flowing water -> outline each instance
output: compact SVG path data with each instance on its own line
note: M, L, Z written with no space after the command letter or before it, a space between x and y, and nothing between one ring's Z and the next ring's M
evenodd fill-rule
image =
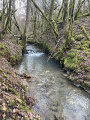
M32 45L28 45L26 46L27 52L28 53L24 54L22 61L17 67L20 73L24 72L29 74L33 76L33 77L28 83L28 89L27 94L32 97L36 99L35 106L34 104L33 111L36 112L38 114L40 114L44 120L90 120L90 95L86 92L83 90L72 85L64 76L64 74L60 67L59 63L54 60L47 61L47 55L39 49L36 47Z

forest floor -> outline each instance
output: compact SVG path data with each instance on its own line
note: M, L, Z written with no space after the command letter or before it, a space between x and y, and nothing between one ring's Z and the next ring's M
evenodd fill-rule
M29 97L27 97L26 92L26 87L23 83L23 77L21 78L17 73L17 71L10 65L14 65L19 62L22 56L22 51L20 47L20 45L17 45L14 38L10 37L10 35L6 35L8 36L4 36L2 40L0 42L0 120L40 120L40 116L32 112L31 109L34 104L35 100L33 98ZM27 77L26 80L28 79Z
M44 32L40 37L38 32L38 35L34 41L34 42L31 38L28 42L32 43L31 42L35 43L37 46L42 47L44 48L47 53L48 50L51 55L51 57L55 58L55 59L60 61L60 64L62 64L64 68L65 71L68 71L68 79L72 81L75 84L80 87L82 87L87 90L90 90L90 17L86 17L84 18L78 18L78 20L76 20L74 24L73 41L70 48L68 48L64 51L62 56L60 56L60 52L62 51L62 47L64 42L65 41L64 36L63 24L61 23L58 24L59 37L57 43L56 43L54 38L51 32L48 32L48 33L44 31ZM82 26L85 27L86 33L85 35L84 31L81 28ZM89 39L87 38L89 37ZM88 37L87 36L88 34Z

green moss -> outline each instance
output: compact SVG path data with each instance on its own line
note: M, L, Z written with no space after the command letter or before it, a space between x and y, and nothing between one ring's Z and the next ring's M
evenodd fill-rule
M23 47L20 43L19 45L21 49L22 51L23 49Z
M85 43L81 46L84 47L89 48L89 44Z
M79 69L75 71L77 72L75 73L79 73L83 70Z
M22 99L21 105L27 106L26 105L26 104L24 100Z
M72 74L68 76L68 79L75 82L76 81L78 80L78 76L74 76L73 78Z
M79 58L78 60L79 51L76 49L72 49L68 51L61 59L61 61L65 61L63 62L65 67L65 68L72 71L75 70L80 62Z
M10 107L15 105L16 103L17 102L13 99L10 99L9 102L8 106L10 106Z
M79 51L78 50L73 48L74 49L72 49L68 52L73 52L77 54L79 54Z
M90 80L90 76L86 75L82 78L84 78L84 80Z
M84 81L83 85L86 86L88 85L88 81Z
M28 106L25 106L24 109L25 110L28 112L30 112L30 110Z
M0 49L4 49L4 46L1 42L0 45Z
M59 51L55 53L54 53L53 57L56 58L58 56L60 56L60 52Z
M86 48L88 47L85 47L81 46L81 50L87 51L90 50Z
M73 71L74 70L77 68L77 64L73 63L66 63L65 66L66 69L69 70Z
M20 105L19 108L21 111L22 109L28 112L30 112L30 108L26 105Z
M14 64L19 61L20 61L22 55L21 51L17 51L19 52L19 57L17 54L16 56L12 55L11 54L10 49L9 51L9 46L5 43L0 43L0 55L6 58L10 63L10 64Z
M73 59L71 58L69 59L71 63L73 63L78 64L79 62L77 57L76 55Z
M7 118L7 120L14 120L11 118ZM14 117L14 119L15 119L15 118Z
M78 44L76 45L79 45L80 47L81 43L80 41L76 43Z
M85 71L88 72L90 71L90 66L89 66L85 68Z
M75 36L75 38L77 41L81 41L84 37L81 33L80 35Z
M83 66L80 66L81 71L83 68Z
M82 61L83 60L85 59L85 56L79 57L81 56L78 56L78 60Z
M2 77L5 78L7 78L7 75L4 73Z
M36 40L35 45L42 49L46 51L48 50L48 46L44 40L44 42L40 41L39 42L37 41Z
M4 71L8 74L11 74L11 72L9 71Z
M24 91L26 92L27 88L26 87L23 83L20 83L21 86Z
M71 43L75 42L75 41L74 37L71 37Z
M78 50L82 47L80 45L77 45L73 48Z
M16 57L14 56L10 56L10 63L13 64L16 62Z
M75 52L68 52L67 55L68 57L73 58L77 55L76 54Z
M4 56L7 52L7 48L1 43L0 44L0 55Z
M81 43L82 44L86 41L83 39L80 41Z
M3 71L0 67L0 72L4 72Z
M78 59L77 58L77 57L72 58L70 57L66 57L64 60L64 66L69 70L75 70L77 67L79 63Z
M52 19L53 26L56 33L58 34L58 31L56 22L53 20Z
M85 27L83 25L81 28L83 33L87 39L88 40L90 41L90 38L86 31Z
M20 96L20 93L15 90L16 89L10 88L9 87L9 91L16 95Z
M84 44L88 44L90 47L90 41L85 40L87 41L83 40L85 41L83 41L82 39L81 43Z
M28 116L27 116L22 119L24 120L29 120Z
M90 57L90 52L85 52L85 56L87 57Z

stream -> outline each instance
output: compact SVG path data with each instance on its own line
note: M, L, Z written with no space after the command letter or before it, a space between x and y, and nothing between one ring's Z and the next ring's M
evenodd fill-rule
M35 105L34 105L32 110L36 113L42 115L40 116L44 119L42 120L90 120L90 94L89 94L83 90L72 85L70 81L68 81L65 77L66 74L64 73L60 67L59 63L53 59L47 61L48 57L47 56L43 51L36 47L32 45L27 45L26 48L26 52L24 55L20 64L16 66L16 68L19 72L20 73L27 73L33 76L27 84L27 81L24 83L28 85L28 89L27 93L29 97L30 96L36 99Z

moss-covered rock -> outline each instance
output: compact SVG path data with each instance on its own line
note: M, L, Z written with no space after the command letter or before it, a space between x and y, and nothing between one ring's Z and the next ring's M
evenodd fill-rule
M69 70L73 71L74 70L77 68L77 64L73 63L67 63L65 64L64 64L66 69Z
M68 52L67 55L68 57L73 58L77 55L75 52L71 51L72 52Z

